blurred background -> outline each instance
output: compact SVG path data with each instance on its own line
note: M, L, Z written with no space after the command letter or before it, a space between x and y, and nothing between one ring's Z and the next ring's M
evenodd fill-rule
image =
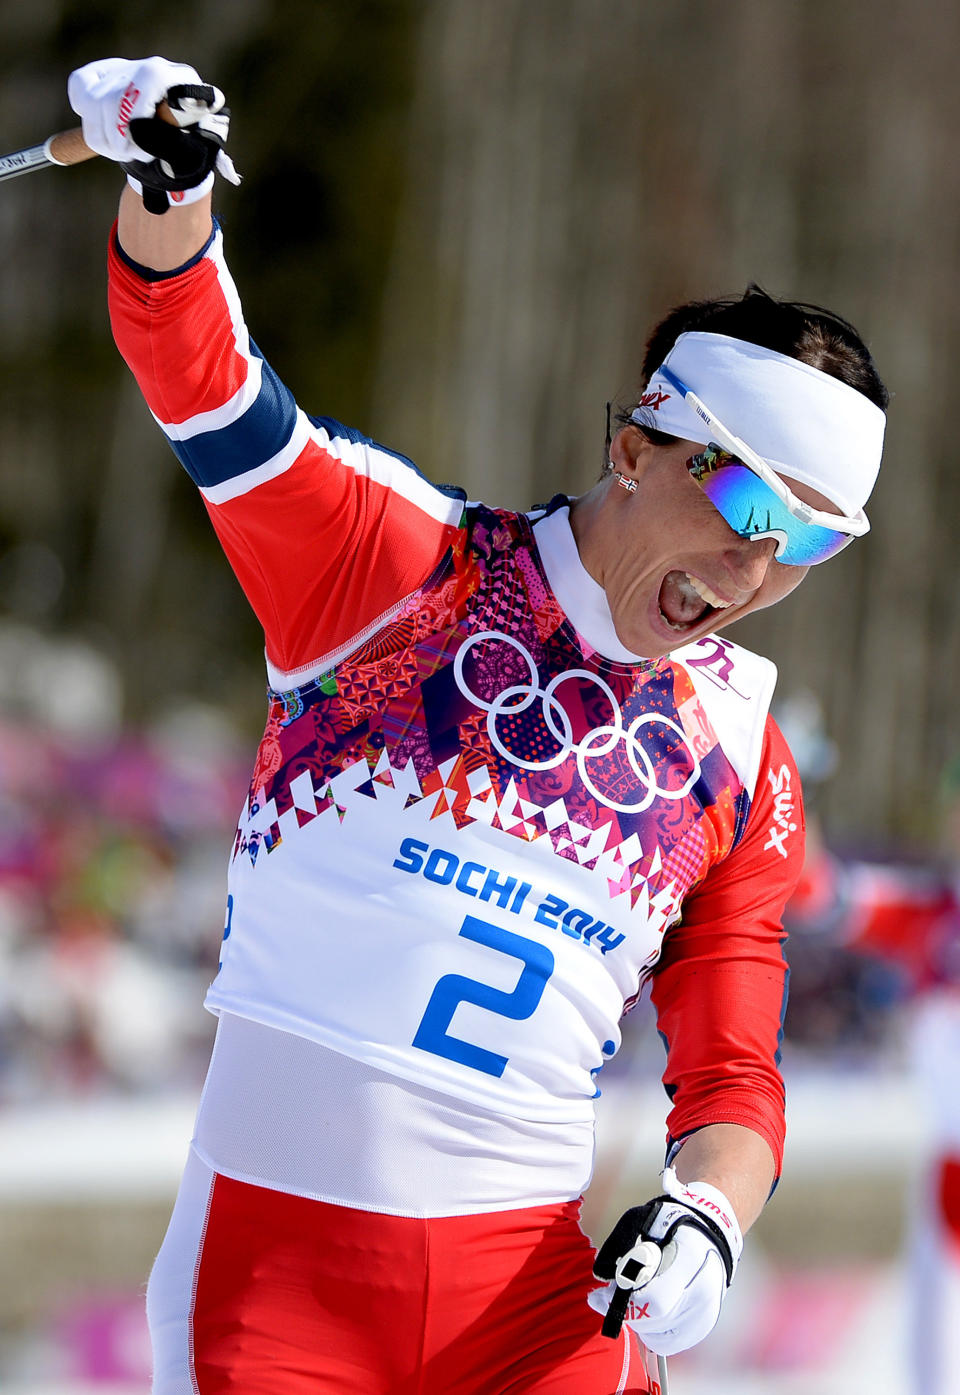
M673 0L200 0L147 13L109 0L0 0L0 148L12 152L74 123L64 91L71 68L111 53L182 58L225 89L234 114L230 148L245 184L217 193L228 253L254 337L307 410L344 420L414 458L429 477L514 508L588 488L602 466L605 402L632 403L647 329L674 302L762 285L773 294L829 305L859 327L893 396L884 471L870 508L873 531L774 610L740 624L731 636L780 665L779 712L805 774L812 849L804 884L790 912L793 998L783 1051L792 1122L784 1182L757 1229L720 1333L674 1367L674 1395L960 1390L960 1350L939 1356L931 1316L960 1311L954 1132L943 1110L958 1081L960 797L960 593L953 585L960 494L950 410L960 350L960 113L955 96L960 9L922 0ZM200 1001L217 964L228 848L265 709L261 635L212 539L204 509L156 430L110 340L105 305L105 242L120 186L116 171L102 162L3 183L0 209L0 1388L18 1395L140 1395L148 1385L141 1292L174 1195L213 1030ZM662 1148L661 1048L642 1004L601 1104L601 1152L586 1215L591 1234L652 1187Z

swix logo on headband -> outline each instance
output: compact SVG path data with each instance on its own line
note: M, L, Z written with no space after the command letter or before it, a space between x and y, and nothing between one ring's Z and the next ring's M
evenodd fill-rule
M669 400L670 394L661 390L654 390L643 394L640 399L639 406L657 410L662 403Z
M117 130L124 138L128 133L129 122L136 102L140 95L140 90L131 82L126 89L121 98L118 110L118 117Z

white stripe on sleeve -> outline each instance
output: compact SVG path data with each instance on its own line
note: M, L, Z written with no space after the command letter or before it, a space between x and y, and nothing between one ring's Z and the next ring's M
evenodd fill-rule
M286 472L296 461L306 446L312 434L311 424L305 414L298 408L296 423L288 441L275 455L260 465L217 485L199 488L201 493L211 504L220 505L249 492L258 486Z

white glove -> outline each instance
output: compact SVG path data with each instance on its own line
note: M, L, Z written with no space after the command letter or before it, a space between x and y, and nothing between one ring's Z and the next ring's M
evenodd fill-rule
M733 1278L742 1249L742 1235L731 1205L721 1191L703 1182L680 1183L671 1167L663 1172L664 1195L624 1213L598 1253L594 1268L596 1277L610 1281L589 1295L590 1306L605 1316L603 1334L616 1337L624 1320L650 1350L665 1357L687 1349L707 1336L718 1320L724 1294Z
M81 119L84 140L89 147L101 156L120 163L135 161L149 162L154 156L135 144L128 133L131 119L152 117L170 88L179 85L202 85L202 79L193 67L156 56L146 59L109 58L92 62L72 72L68 80L68 99L73 110Z
M145 60L100 59L72 72L68 81L68 98L81 120L85 142L96 152L122 165L135 192L143 195L145 205L151 213L164 213L172 200L179 204L195 202L212 188L215 169L235 185L241 181L224 149L229 130L229 113L220 90L202 82L195 68L156 56ZM166 98L171 124L156 118L157 107Z

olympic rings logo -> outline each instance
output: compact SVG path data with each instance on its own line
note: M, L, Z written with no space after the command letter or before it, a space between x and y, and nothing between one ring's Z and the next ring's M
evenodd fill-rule
M584 669L569 669L552 677L545 688L539 687L539 674L531 655L515 637L495 631L483 631L466 639L455 656L453 667L456 686L469 701L486 713L486 729L493 748L508 762L531 773L555 768L575 753L578 772L585 787L601 803L619 813L636 814L648 808L657 797L674 801L685 798L701 776L701 765L682 728L670 718L655 712L641 714L625 729L621 707L609 685L597 674ZM527 682L507 686L490 702L471 690L464 673L465 658L476 645L492 642L508 645L523 658L529 677ZM509 750L501 738L497 725L502 716L514 717L528 710L539 698L543 721L560 749L544 761L527 760ZM572 720L556 693L560 685L571 678L587 682L600 688L611 708L612 722L594 729L578 742L574 740ZM638 736L642 728L665 727L679 739L688 756L691 772L680 788L668 789L658 786L653 761ZM638 803L621 804L598 788L590 773L588 762L611 753L622 742L631 769L643 793Z

